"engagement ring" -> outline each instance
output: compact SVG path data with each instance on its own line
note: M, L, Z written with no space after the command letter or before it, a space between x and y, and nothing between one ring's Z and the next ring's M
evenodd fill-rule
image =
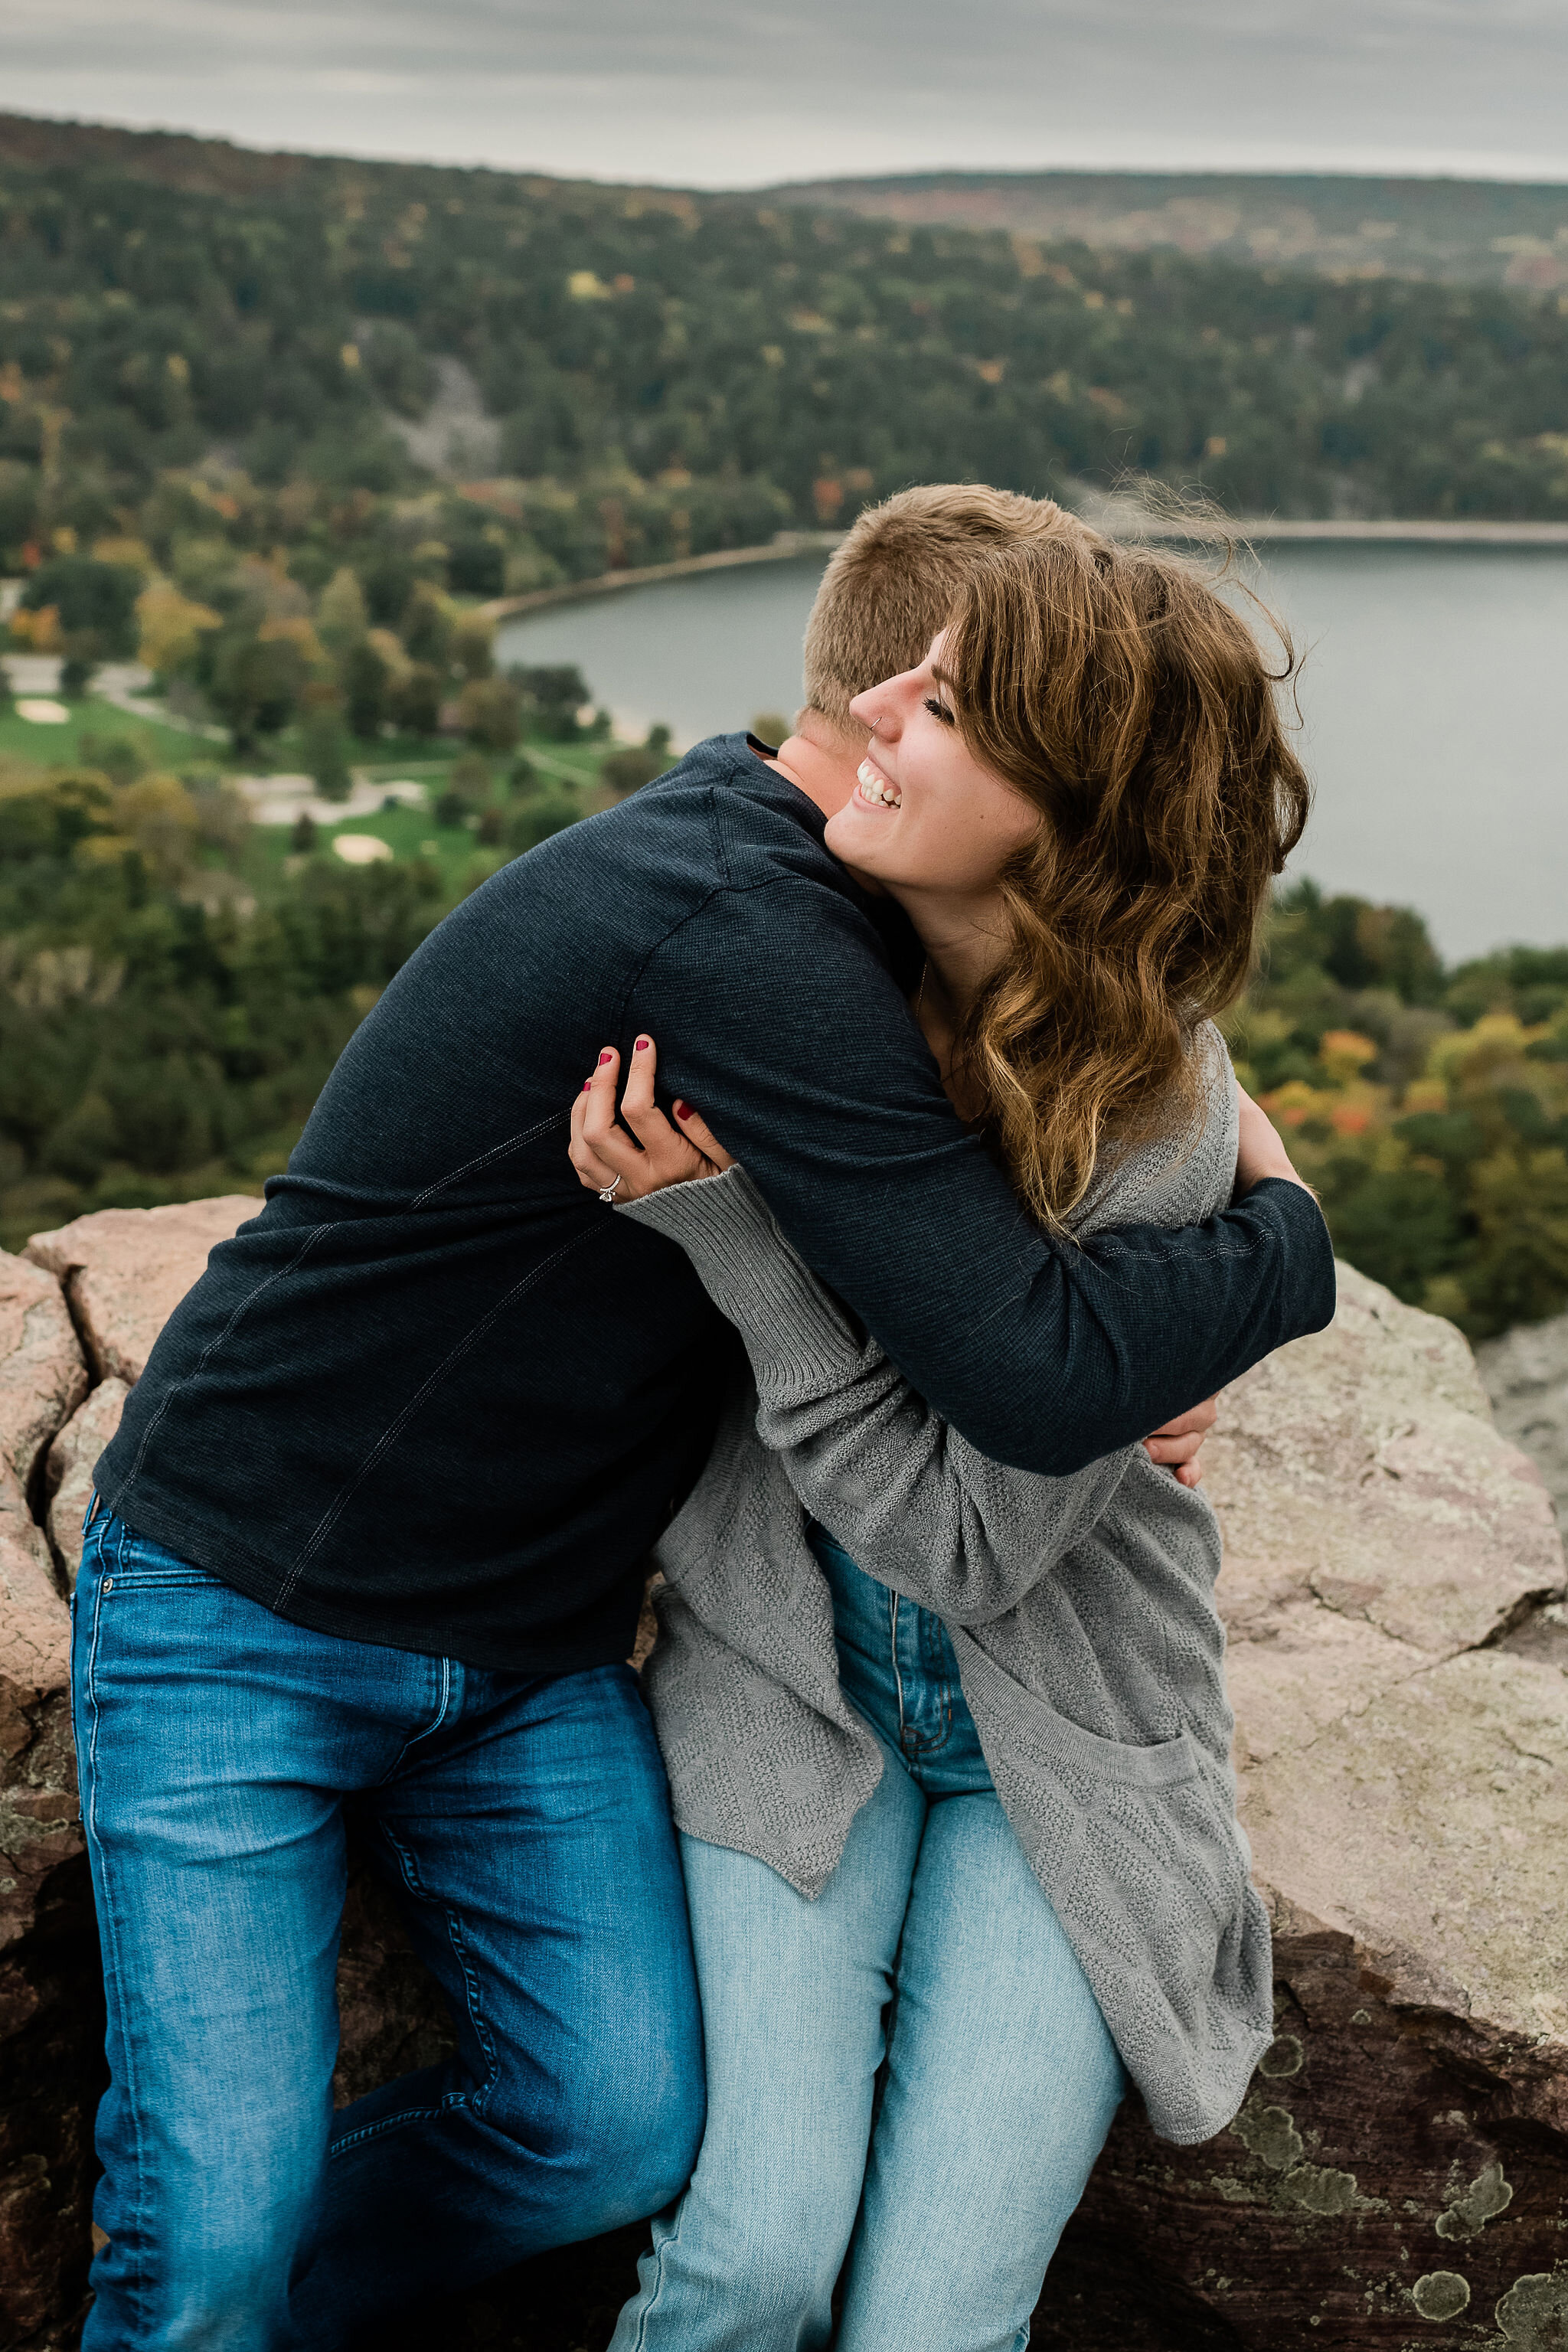
M618 1173L613 1182L598 1192L597 1197L601 1202L610 1203L622 1180L622 1175Z

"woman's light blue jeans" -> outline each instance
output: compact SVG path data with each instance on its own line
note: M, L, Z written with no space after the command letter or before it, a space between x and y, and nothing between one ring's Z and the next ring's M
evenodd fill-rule
M815 1548L833 1587L843 1689L882 1741L886 1767L877 1791L856 1818L842 1860L815 1903L758 1860L684 1835L681 1843L707 2041L708 2123L695 2175L675 2210L657 2223L637 2294L622 2312L610 2352L808 2352L831 2341L834 2287L845 2269L838 2352L1008 2352L1025 2345L1048 2261L1085 2186L1125 2086L1121 2064L1086 1979L996 1798L941 1620L878 1585L825 1538Z

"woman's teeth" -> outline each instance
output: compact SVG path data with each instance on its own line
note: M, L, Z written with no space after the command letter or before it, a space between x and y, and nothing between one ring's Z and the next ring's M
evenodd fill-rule
M899 788L881 776L868 761L859 766L858 772L859 796L869 803L885 804L894 808L901 807L901 794Z

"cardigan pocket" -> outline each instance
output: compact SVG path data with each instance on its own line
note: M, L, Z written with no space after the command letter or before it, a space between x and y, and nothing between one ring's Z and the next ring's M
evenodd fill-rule
M1055 1772L1087 1801L1095 1789L1107 1783L1152 1790L1166 1790L1196 1778L1202 1771L1202 1752L1185 1727L1173 1737L1146 1744L1110 1739L1077 1724L1002 1667L962 1628L949 1627L965 1690L987 1753L999 1745Z
M1105 1948L1178 1994L1178 2009L1213 1985L1222 1953L1241 1930L1249 1874L1231 1807L1203 1767L1201 1753L1189 1733L1145 1750L1097 1740L1058 1719L1053 1748L1018 1741L996 1783L1010 1813L1016 1808L1043 1824L1065 1799L1078 1817L1071 1836L1058 1842L1053 1864L1039 1856L1064 1921L1075 1918Z
M1248 1875L1229 1800L1189 1729L1149 1745L1109 1740L1071 1721L996 1664L967 1636L953 1631L962 1675L999 1795L1065 1924L1097 1922L1097 1939L1141 1955L1140 1966L1153 1968L1155 1952L1184 1949L1190 1981L1201 1980L1239 1918Z

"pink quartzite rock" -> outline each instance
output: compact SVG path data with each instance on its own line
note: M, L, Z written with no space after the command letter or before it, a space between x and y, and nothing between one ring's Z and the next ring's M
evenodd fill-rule
M1565 2352L1558 2285L1568 2291L1568 1682L1552 1639L1565 1570L1547 1495L1531 1464L1499 1436L1460 1335L1342 1267L1340 1311L1331 1330L1284 1350L1229 1391L1205 1458L1227 1545L1218 1596L1227 1622L1242 1812L1276 1929L1276 2040L1232 2128L1194 2151L1165 2147L1124 2109L1047 2282L1033 2342L1063 2352L1276 2352L1276 2347L1409 2352L1428 2341L1483 2352Z
M59 1566L74 1573L86 1480L163 1319L205 1264L208 1250L258 1206L241 1197L160 1212L104 1212L30 1243L26 1259L0 1258L0 2346L56 2342L81 2297L86 2264L85 2221L91 2179L90 2125L101 2082L101 1994L89 1888L77 1810L68 1696L69 1620L49 1543L29 1517L25 1482L46 1447ZM79 1328L100 1384L89 1393Z
M68 1590L74 1591L81 1556L83 1521L93 1490L93 1466L117 1431L129 1391L124 1381L111 1376L100 1383L52 1441L47 1459L45 1488L48 1497L47 1530L50 1549Z
M0 1470L0 2345L23 2344L69 2308L79 2294L90 2116L101 2011L77 1809L68 1698L69 1621L46 1544L12 1472Z
M53 1232L33 1235L26 1255L61 1281L90 1357L95 1380L113 1376L132 1385L140 1378L155 1339L174 1306L204 1271L210 1250L261 1209L260 1200L246 1194L143 1210L106 1210L86 1215Z
M25 1497L13 1475L0 1474L0 1952L31 1925L37 1885L54 1864L75 1848L75 1801L68 1725L69 1616L58 1589L47 1546L28 1513Z
M1332 1329L1286 1350L1230 1391L1206 1463L1227 1546L1222 1580L1243 1814L1275 1927L1277 2037L1231 2129L1191 2151L1155 2142L1130 2101L1052 2266L1032 2341L1068 2352L1568 2352L1568 1629L1562 1551L1540 1478L1498 1433L1459 1335L1345 1269ZM74 1814L66 1702L68 1623L53 1563L16 1477L0 1476L0 2346L66 2346L83 2284L100 2021L91 1916ZM68 1570L85 1477L167 1311L254 1202L238 1198L152 1213L102 1213L30 1244L28 1255L66 1282L101 1382L54 1440L47 1473L57 1554ZM415 2343L528 2352L603 2344L632 2279L637 2231L556 2253L388 2335L386 2352ZM342 2099L450 2048L450 2026L383 1888L355 1862L340 1965Z
M89 1374L58 1281L26 1259L0 1253L0 1454L26 1487L45 1448L87 1392Z

